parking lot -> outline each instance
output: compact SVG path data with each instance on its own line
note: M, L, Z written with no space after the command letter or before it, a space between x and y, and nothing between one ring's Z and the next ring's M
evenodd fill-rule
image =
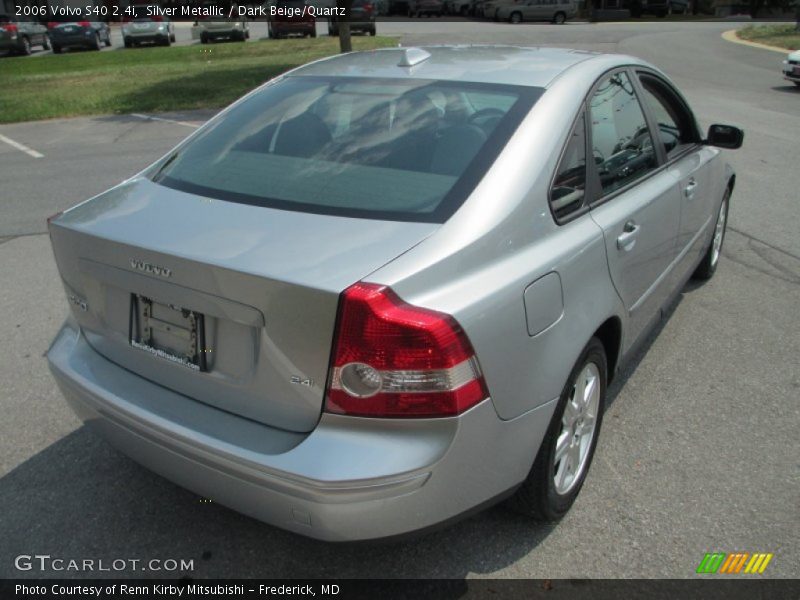
M717 275L706 285L689 284L636 359L610 389L610 403L592 470L573 510L557 525L535 524L499 506L422 538L379 544L331 545L305 539L250 519L188 492L138 466L83 428L58 394L43 357L68 308L46 235L46 218L123 180L163 154L211 115L211 110L177 114L105 116L0 125L0 299L2 303L0 387L0 577L82 575L15 571L13 558L21 554L46 554L68 558L195 559L191 577L555 577L692 577L705 552L738 550L776 554L763 577L797 577L800 572L800 304L800 171L797 166L800 131L800 89L780 78L782 54L726 42L720 35L735 23L527 24L428 21L378 23L378 35L396 35L403 44L488 43L558 46L638 55L665 70L685 93L703 128L713 123L734 123L746 131L744 148L728 155L738 175L723 256ZM178 44L191 43L187 26L177 28ZM128 571L114 575L159 576L164 573ZM123 51L117 30L110 51Z

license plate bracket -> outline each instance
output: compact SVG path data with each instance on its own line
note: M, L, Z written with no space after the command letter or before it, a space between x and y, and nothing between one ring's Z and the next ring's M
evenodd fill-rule
M129 338L131 346L146 351L155 356L197 371L207 371L205 347L205 322L204 315L198 312L168 304L159 303L150 298L137 294L131 294L129 329Z

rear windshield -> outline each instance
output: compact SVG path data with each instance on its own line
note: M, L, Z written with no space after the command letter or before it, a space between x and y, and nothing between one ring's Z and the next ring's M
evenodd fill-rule
M152 179L172 188L217 199L289 210L387 220L443 222L459 207L485 173L519 123L542 92L537 88L438 81L294 76L280 80L242 102L170 157Z

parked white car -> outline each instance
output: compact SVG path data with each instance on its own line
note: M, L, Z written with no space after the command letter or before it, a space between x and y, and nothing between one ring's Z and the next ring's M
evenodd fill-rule
M191 29L191 36L193 40L199 40L204 44L215 41L219 39L227 39L237 41L244 41L250 37L248 22L243 19L238 21L219 21L199 20L194 22Z
M800 49L789 54L786 60L783 61L783 75L786 80L794 82L800 88Z

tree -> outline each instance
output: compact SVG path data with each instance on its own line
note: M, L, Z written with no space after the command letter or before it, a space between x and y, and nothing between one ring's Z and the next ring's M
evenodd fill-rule
M337 17L337 26L341 53L352 52L350 22L349 20L351 12L353 0L337 0L336 4L340 14Z

